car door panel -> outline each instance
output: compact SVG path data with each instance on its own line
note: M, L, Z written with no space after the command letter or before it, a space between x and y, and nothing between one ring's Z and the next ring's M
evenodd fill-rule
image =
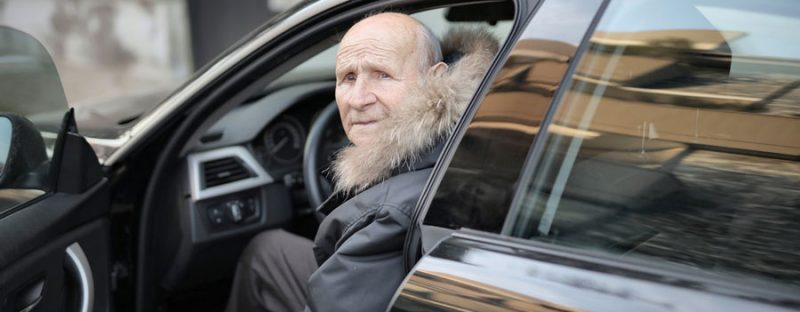
M76 244L83 252L88 263L87 269L92 272L93 295L94 299L91 303L98 312L108 310L109 289L108 280L110 241L110 222L108 217L109 195L107 180L103 179L85 192L77 194L57 193L49 195L0 219L0 269L0 294L2 311L20 311L23 291L33 283L44 282L41 299L37 306L44 311L57 311L67 302L72 302L84 295L79 290L82 286L78 280L79 276L71 275L67 269L69 263L67 250L70 245Z
M107 213L108 205L108 189L106 180L103 180L85 193L81 194L69 194L59 193L48 195L34 203L24 207L0 220L0 239L3 243L0 247L0 267L5 267L20 258L66 232L93 220L101 218Z
M611 259L599 259L592 255L583 255L524 244L471 231L460 231L443 240L419 262L395 296L391 311L691 311L701 307L705 311L793 311L800 304L791 292L766 286L757 291L732 283L726 283L691 275L677 276L670 272L625 265Z
M86 141L77 134L69 131L75 127L70 113L55 148L50 177L55 180L52 192L41 196L33 201L11 209L0 219L0 275L0 311L21 311L28 308L46 311L107 311L109 307L109 273L110 248L109 191L108 180L103 177L97 158Z
M42 244L35 247L33 251L19 258L8 266L4 266L0 275L0 298L4 298L2 311L21 311L32 303L36 303L35 308L39 311L85 311L80 309L85 306L87 311L108 311L110 294L109 289L109 263L108 259L110 222L107 218L92 221L72 230L59 234L55 240L47 240ZM85 256L87 263L79 264L80 268L90 274L92 281L81 281L81 275L71 272L72 261L66 250L71 246L78 246ZM30 291L38 283L43 283L42 288L31 301ZM83 295L93 299L89 302L80 302ZM81 288L92 286L88 293Z
M78 132L73 112L69 107L55 64L44 46L29 34L6 26L0 26L0 90L0 227L0 311L109 311L110 212L109 185L94 150ZM58 116L64 116L59 124Z
M797 104L797 93L772 92L786 81L795 81L800 73L787 74L781 67L797 68L797 54L789 55L787 46L796 46L796 38L778 38L753 29L756 24L728 18L739 13L776 21L775 27L797 23L797 5L773 1L757 7L745 2L705 1L666 2L662 1L605 1L601 17L596 18L570 66L546 116L532 130L538 137L527 142L528 155L511 174L513 201L480 201L496 192L471 192L480 196L470 202L434 187L415 224L421 227L423 250L430 251L419 261L397 293L390 311L585 311L799 311L797 232L798 193L786 186L797 185L797 116L784 110ZM498 157L481 159L473 170L454 161L444 174L443 187L452 172L488 179L482 171L500 162ZM480 227L487 218L480 212L494 212L506 216L502 229ZM739 44L740 34L763 40L762 45ZM489 154L465 139L458 148ZM476 115L469 123L470 131L488 123ZM781 119L782 123L757 123L767 118ZM521 102L508 102L518 110ZM516 82L522 74L512 73ZM765 105L753 110L754 103Z

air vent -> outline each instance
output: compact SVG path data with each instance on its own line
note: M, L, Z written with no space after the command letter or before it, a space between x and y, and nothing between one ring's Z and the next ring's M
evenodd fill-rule
M203 188L207 188L230 183L252 177L255 175L243 165L242 161L235 157L227 157L225 158L203 162L202 164L203 184Z

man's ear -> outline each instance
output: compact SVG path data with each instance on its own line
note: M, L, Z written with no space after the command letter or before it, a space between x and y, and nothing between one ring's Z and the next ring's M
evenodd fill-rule
M439 77L444 74L447 70L448 69L448 65L446 63L442 62L437 62L439 63L435 64L428 69L428 73L427 73L429 77Z

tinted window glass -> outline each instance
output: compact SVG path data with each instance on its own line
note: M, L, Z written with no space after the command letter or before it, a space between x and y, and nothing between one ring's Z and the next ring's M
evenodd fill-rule
M57 71L49 54L43 46L30 35L14 29L0 26L0 111L18 114L32 120L41 128L53 124L52 128L42 129L56 133L64 112L68 109L66 100ZM56 122L50 123L45 122L51 112Z
M800 4L795 1L613 1L604 15L560 105L549 129L543 156L535 159L531 181L510 232L516 236L630 257L643 258L721 274L764 278L800 284L800 103L800 39L793 30L800 29Z
M47 190L49 161L58 128L64 113L68 108L65 97L57 71L48 53L41 44L29 35L11 28L0 26L0 116L0 162L0 217L10 208L39 196Z
M543 4L513 49L476 113L458 147L437 191L424 220L424 224L456 229L464 227L499 233L505 219L519 173L530 145L586 30L601 1L570 1L548 1Z

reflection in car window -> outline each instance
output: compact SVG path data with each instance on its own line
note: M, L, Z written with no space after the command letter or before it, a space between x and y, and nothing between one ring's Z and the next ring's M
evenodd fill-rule
M601 1L569 1L546 1L528 26L495 79L490 91L482 102L459 145L437 191L424 220L424 224L456 229L463 227L498 233L502 226L514 192L516 182L530 144L575 53L576 49Z
M800 285L800 141L800 37L788 30L800 29L800 2L776 0L753 2L724 0L662 1L613 1L598 26L548 130L544 151L531 168L532 177L509 232L514 236L630 257L642 258L725 275L755 277Z

